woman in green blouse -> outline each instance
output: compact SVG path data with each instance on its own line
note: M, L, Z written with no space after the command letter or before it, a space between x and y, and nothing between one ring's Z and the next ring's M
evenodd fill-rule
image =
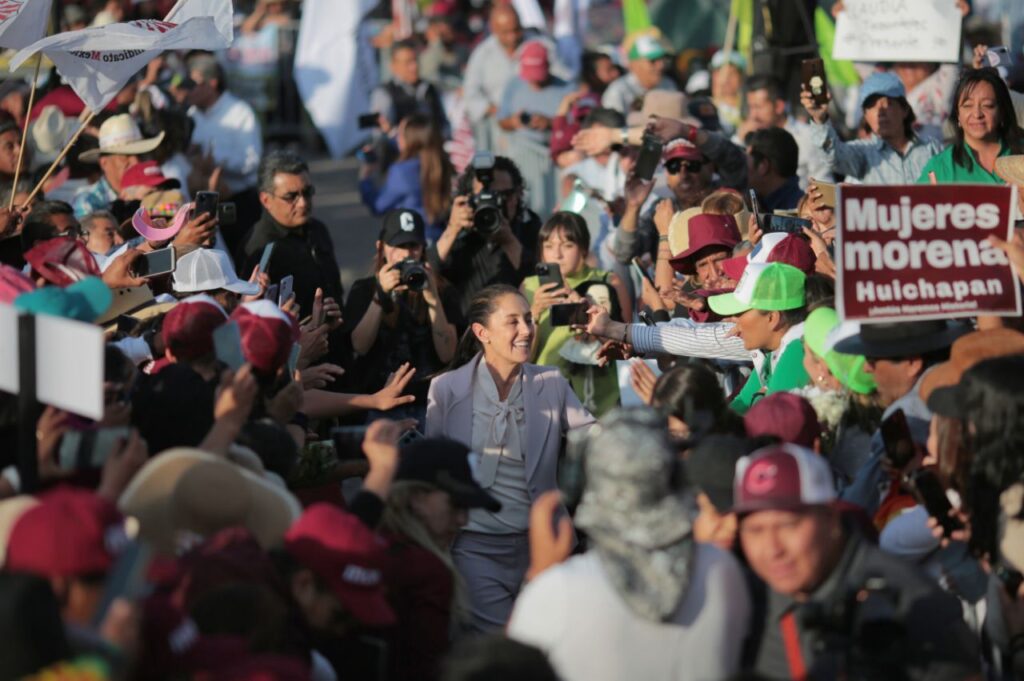
M993 67L965 69L957 85L950 116L955 132L955 141L925 165L918 183L970 183L1003 184L1003 180L995 173L996 157L1024 153L1024 131L1018 125L1007 86Z
M546 221L538 236L538 250L541 262L558 265L565 287L550 284L540 287L537 275L525 278L521 288L530 305L537 328L531 362L558 367L572 386L578 398L597 417L617 404L619 394L614 362L606 367L596 366L596 352L601 344L598 340L574 333L569 326L552 327L548 308L555 304L586 301L606 307L613 316L618 312L623 321L632 319L632 306L625 284L614 274L587 265L590 243L590 235L585 221L575 213L559 211Z

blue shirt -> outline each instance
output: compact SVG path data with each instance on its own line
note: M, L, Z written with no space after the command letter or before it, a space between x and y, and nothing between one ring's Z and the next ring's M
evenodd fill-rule
M417 157L394 163L388 170L382 187L377 188L369 177L360 181L360 191L363 203L377 216L390 210L401 208L419 211L425 219L420 178L420 162Z
M72 200L74 215L80 220L96 211L109 209L112 202L118 198L118 194L113 189L104 175L95 183L82 188L77 191Z
M546 86L536 90L528 83L517 76L510 80L503 93L501 105L499 108L498 119L504 119L520 112L542 115L550 119L554 118L564 97L574 90L573 86L557 78L552 78ZM550 136L550 131L534 130L525 125L514 131L515 137L532 141L538 144L546 146Z
M878 185L904 185L916 183L928 161L942 151L942 145L939 141L922 139L916 136L911 139L905 152L901 153L880 138L874 135L868 139L843 142L830 122L822 125L811 122L810 127L810 136L815 146L823 150L831 170L835 173L859 179L865 184Z
M762 210L768 213L771 213L777 210L791 210L796 209L804 193L800 186L798 176L794 175L787 179L783 185L767 196L759 196Z

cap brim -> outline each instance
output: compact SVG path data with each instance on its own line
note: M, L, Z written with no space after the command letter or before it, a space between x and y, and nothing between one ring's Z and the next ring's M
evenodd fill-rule
M725 274L733 281L738 283L749 261L747 255L743 255L726 259L719 263Z
M224 289L237 294L242 295L249 296L258 294L260 290L260 285L255 282L249 282L238 280L236 282L230 283L223 286Z
M752 309L750 305L738 299L734 293L726 293L716 296L712 296L707 299L708 304L712 311L723 317L735 316Z
M383 588L369 589L361 589L340 587L333 589L335 595L352 616L365 626L374 628L392 626L396 621L396 616L387 599Z
M961 383L950 386L944 386L933 389L926 403L929 410L934 414L950 417L959 418L963 413L966 395Z
M843 339L836 343L832 349L840 353L858 355L874 358L897 358L917 355L948 347L959 337L970 330L967 326L953 325L940 333L904 339L899 339L883 342L866 341L863 337L863 326L861 334Z

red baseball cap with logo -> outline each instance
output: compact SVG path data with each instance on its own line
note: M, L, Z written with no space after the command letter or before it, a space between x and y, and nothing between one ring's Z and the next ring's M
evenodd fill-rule
M95 258L81 241L70 237L58 237L38 243L25 253L24 257L34 271L51 283L61 287L66 287L89 276L101 277L101 272Z
M831 505L837 498L832 474L825 458L808 449L792 444L784 444L760 449L737 461L734 488L734 503L733 512L741 514L764 510L796 510L812 506Z
M385 596L383 576L386 543L353 515L326 503L318 503L309 507L287 532L284 541L286 551L325 582L344 607L362 624L372 627L388 626L394 623L395 615Z
M244 356L257 372L266 375L273 375L285 364L290 354L293 343L299 340L299 329L293 318L283 311L271 301L260 300L241 304L230 317L238 322Z
M739 281L747 265L752 262L763 263L779 262L793 266L807 274L815 273L816 257L807 239L800 235L776 232L764 235L754 250L747 254L727 259L721 262L723 270L730 279Z
M666 145L663 151L663 161L667 161L678 158L689 160L700 161L704 159L703 153L692 143L688 140L680 138L673 140Z
M822 429L816 413L810 402L801 396L786 392L777 392L758 400L743 417L748 436L755 437L766 435L777 437L786 443L795 444L812 449L816 440L821 437Z
M70 487L60 487L40 496L38 505L25 512L13 526L8 542L5 569L14 572L25 572L46 576L68 577L105 574L109 571L117 555L127 540L121 515L114 505L89 490Z
M162 327L163 342L176 359L189 361L209 355L214 352L213 331L228 320L228 316L221 306L210 296L199 294L182 300L165 315Z
M175 179L166 177L157 161L150 160L137 163L127 168L124 173L121 184L122 188L138 186L157 187L165 185L169 188L177 187L181 184Z
M520 49L519 64L519 75L525 81L533 83L542 83L548 79L550 73L548 52L546 46L538 41L531 41L524 44Z

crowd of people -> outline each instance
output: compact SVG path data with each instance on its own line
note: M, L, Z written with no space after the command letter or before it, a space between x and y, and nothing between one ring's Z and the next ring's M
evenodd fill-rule
M28 108L28 83L12 77L0 84L0 305L102 329L102 358L75 347L44 346L102 366L103 417L97 419L0 391L0 679L548 680L906 679L1007 681L1024 675L1024 318L994 315L857 324L837 312L837 185L948 184L952 196L979 184L1016 186L1024 224L1024 53L992 66L995 36L972 31L960 64L857 63L858 83L816 93L734 49L688 50L649 26L610 46L522 25L530 1L383 3L369 19L383 77L360 121L358 194L377 226L374 252L358 254L360 278L343 283L335 240L352 227L315 218L314 149L283 148L263 133L263 111L234 88L223 55L195 51L154 58L75 139L84 104L53 72ZM81 2L61 4L61 29L164 15L170 2ZM302 3L257 0L237 16L240 35L291 24ZM1024 283L1024 232L989 238Z

